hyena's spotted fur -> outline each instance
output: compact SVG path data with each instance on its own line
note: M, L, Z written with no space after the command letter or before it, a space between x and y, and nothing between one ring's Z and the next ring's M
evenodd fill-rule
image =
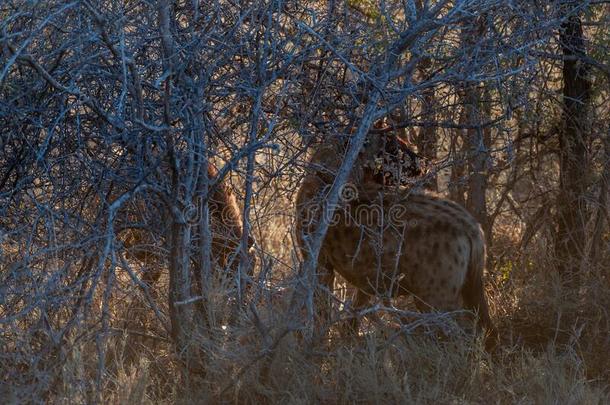
M358 196L342 204L336 211L320 251L318 267L321 282L331 287L336 271L359 290L357 304L364 304L370 295L391 297L413 294L420 310L452 311L464 308L478 313L481 323L492 333L493 328L484 291L483 274L485 263L485 243L480 225L465 209L456 203L431 193L400 187L387 188L385 182L376 180L369 165L371 156L378 156L380 144L378 138L368 142L359 159L350 176L350 183L357 186ZM324 195L334 178L344 144L328 142L314 152L297 197L297 238L304 256L308 255L302 237L312 232L316 225Z

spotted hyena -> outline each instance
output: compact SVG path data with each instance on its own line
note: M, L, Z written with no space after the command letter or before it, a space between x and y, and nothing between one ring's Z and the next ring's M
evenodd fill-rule
M240 210L233 192L226 181L219 181L212 190L209 200L209 207L212 239L211 244L211 257L213 264L223 269L230 269L232 273L236 272L240 261L239 248L243 232ZM152 285L157 281L160 275L160 270L158 252L159 239L163 237L164 226L161 224L157 226L148 227L146 232L139 228L129 229L124 238L124 244L130 257L136 258L148 267L147 271L143 273L142 280L147 284ZM208 177L213 184L219 173L215 166L211 162L208 166ZM250 251L253 246L254 240L249 236L248 247ZM198 228L195 228L194 240L199 238ZM249 259L252 266L254 258L249 250ZM196 255L193 255L193 260L196 261Z
M356 305L364 305L370 296L396 297L409 294L414 296L419 310L451 311L464 308L478 313L481 323L491 331L493 328L484 291L483 274L485 263L485 245L482 229L474 217L458 204L434 194L407 187L386 187L387 174L380 178L374 175L385 170L384 165L377 167L378 155L390 153L389 166L400 164L403 171L406 165L398 159L391 139L383 139L374 134L370 134L350 177L350 184L355 185L355 189L336 210L319 254L318 271L321 282L331 288L336 272L358 289ZM297 238L304 256L308 255L303 239L315 227L320 214L323 200L340 162L338 158L346 147L343 142L325 142L314 151L297 197ZM390 183L397 186L401 178L391 173ZM408 164L407 176L417 175L418 171Z

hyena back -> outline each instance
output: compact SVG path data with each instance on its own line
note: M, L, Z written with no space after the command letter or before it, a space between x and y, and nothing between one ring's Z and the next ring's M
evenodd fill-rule
M456 203L428 193L416 193L405 190L400 190L390 194L378 195L364 191L359 197L338 208L328 231L320 253L320 264L329 271L335 271L360 290L368 295L380 295L393 297L410 294L415 296L417 305L420 310L434 309L444 311L458 310L463 308L477 312L483 325L489 327L491 323L483 285L483 272L485 264L485 245L481 227L467 211Z

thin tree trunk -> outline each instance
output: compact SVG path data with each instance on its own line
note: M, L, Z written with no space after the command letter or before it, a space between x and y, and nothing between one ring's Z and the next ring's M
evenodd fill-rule
M188 242L190 242L190 226L173 219L170 228L170 244L169 248L170 255L169 266L169 302L170 316L172 331L172 337L180 351L186 345L190 334L187 327L190 323L191 319L188 309L191 305L184 305L180 303L190 299L190 275Z
M450 156L453 157L448 188L450 199L458 203L463 206L466 206L465 193L465 188L463 183L464 179L465 166L464 157L464 145L459 142L463 138L462 134L463 130L459 129L455 129L452 134L449 150ZM466 110L464 106L459 114L458 124L466 124Z
M419 153L426 158L434 161L437 156L437 145L438 141L437 128L432 126L423 126L420 129L416 138L416 143ZM423 91L422 110L421 114L424 121L429 121L433 122L436 120L435 109L435 91L434 87L429 87ZM430 58L424 58L419 65L419 72L422 77L422 81L426 81L428 75L432 65ZM436 173L432 173L430 177L426 179L424 186L428 190L438 191L438 177ZM419 13L425 8L424 4L422 0L417 0L416 5Z
M489 154L490 135L489 130L479 127L475 127L467 130L466 143L469 156L468 196L466 204L467 208L482 226L484 231L488 247L491 246L491 231L489 223L486 200L486 193L488 184L487 165ZM469 125L476 125L489 120L488 112L480 108L483 104L480 96L483 91L479 88L472 87L466 90L466 106Z
M587 56L580 17L571 10L565 10L572 13L561 26L560 39L564 54L563 71L563 111L564 127L559 136L560 152L559 162L560 166L560 185L557 200L557 221L558 229L555 245L555 250L558 261L558 271L568 280L576 283L575 276L583 264L586 242L586 223L588 218L585 194L590 180L590 169L587 142L589 135L588 107L590 96L590 83L588 79L588 68L577 56Z
M173 193L168 198L166 210L170 219L170 223L167 238L170 255L168 268L169 276L169 285L168 300L172 334L176 352L186 365L187 370L192 360L187 350L192 334L192 318L191 304L185 304L191 295L190 258L191 227L184 218L184 208L179 200L181 185L180 163L175 154L174 140L171 132L166 130L165 135L168 150L167 159L172 171L171 189ZM176 80L174 76L177 56L171 30L172 14L172 6L169 0L159 1L158 8L158 27L161 38L161 50L163 58L163 67L169 73L164 83L165 91L163 99L163 113L164 123L167 128L172 127L171 96L172 82ZM193 198L192 194L188 193L184 199Z
M420 155L427 159L435 160L437 156L437 146L438 138L436 126L422 126L419 131L416 140L416 144ZM436 119L435 110L435 91L433 86L424 90L423 94L422 109L422 117L424 121L429 121L434 122ZM438 192L438 180L435 172L425 181L425 188ZM425 76L430 66L430 60L423 60L420 66L420 73Z
M492 234L487 209L486 194L488 183L487 163L489 158L489 146L491 141L490 131L482 127L481 123L489 121L490 112L489 108L485 108L485 102L483 98L488 90L474 81L467 81L464 85L461 94L464 107L465 120L469 127L465 132L463 149L467 152L468 164L468 189L466 207L482 226L485 235L487 246L491 246L492 240ZM480 46L484 46L484 38L487 27L485 18L481 17L478 19L470 22L462 32L462 41L467 48L475 50ZM476 59L476 54L471 57ZM481 40L481 45L477 44Z

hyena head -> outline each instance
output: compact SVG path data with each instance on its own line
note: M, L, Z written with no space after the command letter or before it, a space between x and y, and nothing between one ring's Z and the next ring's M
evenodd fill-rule
M352 169L349 181L362 186L377 188L378 187L387 187L410 186L424 174L424 159L414 152L408 144L386 128L382 128L379 124L375 125L366 136L364 144ZM349 147L352 134L339 136L331 136L324 138L314 151L309 162L311 166L308 170L322 179L326 184L331 184L341 163L341 158Z
M424 172L422 168L422 159L409 146L406 142L398 137L397 134L389 132L382 132L374 129L368 135L359 156L360 164L363 170L366 181L386 186L405 186L411 184L414 178L420 177Z

